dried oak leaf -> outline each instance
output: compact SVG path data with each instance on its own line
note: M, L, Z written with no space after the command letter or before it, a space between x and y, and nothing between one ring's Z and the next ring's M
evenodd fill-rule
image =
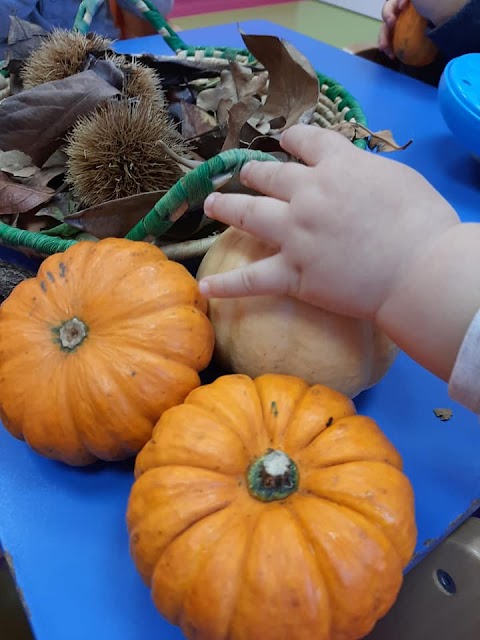
M367 144L370 149L379 152L390 152L403 150L412 144L413 140L409 140L405 145L398 145L394 139L391 131L385 130L374 132L370 131L367 127L358 123L343 121L332 126L331 128L352 141L360 139L367 139Z
M0 172L0 215L8 215L25 213L49 201L53 196L54 190L47 187L33 188L24 185L14 181L7 176L2 172Z
M45 83L7 98L0 102L0 148L4 150L20 150L28 154L36 165L41 166L62 143L66 133L81 115L87 114L102 102L118 94L116 89L92 71L86 71L63 79Z
M250 52L267 70L269 75L268 93L265 103L258 112L267 121L283 118L285 123L277 129L283 130L297 123L309 123L318 101L320 89L318 79L315 71L308 59L289 43L275 36L242 34L243 41Z
M410 139L408 142L403 145L398 145L394 139L390 130L383 130L381 131L372 133L368 141L368 145L371 150L378 152L387 152L400 151L406 149L414 141Z
M232 105L227 114L227 128L228 132L222 147L222 151L240 147L240 135L243 127L249 119L258 109L261 103L257 98L250 96Z
M214 88L205 89L199 93L196 105L206 111L217 112L219 106L222 101L231 101L231 105L243 99L251 96L260 95L264 93L268 80L268 72L254 73L250 68L243 66L236 62L231 62L228 69L221 70L220 81Z

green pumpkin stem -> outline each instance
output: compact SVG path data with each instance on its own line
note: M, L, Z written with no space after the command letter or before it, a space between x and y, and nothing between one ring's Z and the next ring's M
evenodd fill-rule
M298 489L299 479L298 469L295 463L284 451L269 449L264 455L256 459L249 467L247 474L247 483L248 489L251 495L259 500L266 502L278 500L284 500Z

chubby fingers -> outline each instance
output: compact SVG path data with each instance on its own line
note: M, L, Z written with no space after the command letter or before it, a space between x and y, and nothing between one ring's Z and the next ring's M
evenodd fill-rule
M222 194L215 192L207 197L204 203L204 212L208 217L245 231L269 243L277 246L281 245L281 240L285 235L285 230L288 214L288 204L273 198L240 194Z
M309 178L311 172L310 168L296 162L263 162L253 161L246 164L242 169L240 174L241 182L246 186L258 192L282 201L288 202L298 190L299 186L304 184Z
M390 28L394 25L399 9L399 0L387 0L383 5L381 14L383 22Z
M393 52L391 46L391 31L389 27L384 23L383 23L380 28L378 42L378 49L386 54L388 57L393 58Z
M282 135L280 142L283 149L292 155L306 163L309 167L313 167L325 160L330 158L343 148L349 150L356 148L342 135L334 131L314 125L309 125L299 124L288 128ZM305 185L301 185L302 190Z
M282 295L289 292L292 287L296 287L297 283L289 282L289 272L281 255L277 254L241 268L219 274L208 276L200 280L199 287L202 294L209 298L217 298L251 296L274 294Z

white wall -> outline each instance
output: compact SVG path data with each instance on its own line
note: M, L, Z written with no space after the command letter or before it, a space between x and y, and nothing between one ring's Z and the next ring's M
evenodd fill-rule
M337 6L362 14L375 18L380 19L381 15L381 10L385 0L320 0L326 3Z

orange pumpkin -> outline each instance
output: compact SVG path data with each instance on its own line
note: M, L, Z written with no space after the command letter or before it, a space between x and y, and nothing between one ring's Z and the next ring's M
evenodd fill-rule
M120 239L108 239L98 242L81 242L43 262L36 277L20 282L0 308L0 417L7 429L16 437L24 440L39 453L72 465L86 465L98 459L117 460L135 455L150 437L153 426L165 409L182 402L189 392L200 384L198 372L209 364L213 348L213 330L206 316L206 302L200 295L196 281L181 264L169 261L154 245Z
M430 40L426 34L426 30L429 22L417 12L412 2L409 2L405 8L397 18L393 34L393 51L397 59L407 65L418 67L426 66L432 63L437 56L438 50L435 44Z
M416 541L412 487L403 473L400 456L372 419L356 415L351 399L322 385L309 386L299 378L270 373L254 379L233 373L191 392L184 403L164 413L136 462L136 478L129 500L127 520L134 563L151 591L157 608L173 624L180 625L187 638L198 640L348 640L363 638L392 605L402 583L402 569L410 560Z

